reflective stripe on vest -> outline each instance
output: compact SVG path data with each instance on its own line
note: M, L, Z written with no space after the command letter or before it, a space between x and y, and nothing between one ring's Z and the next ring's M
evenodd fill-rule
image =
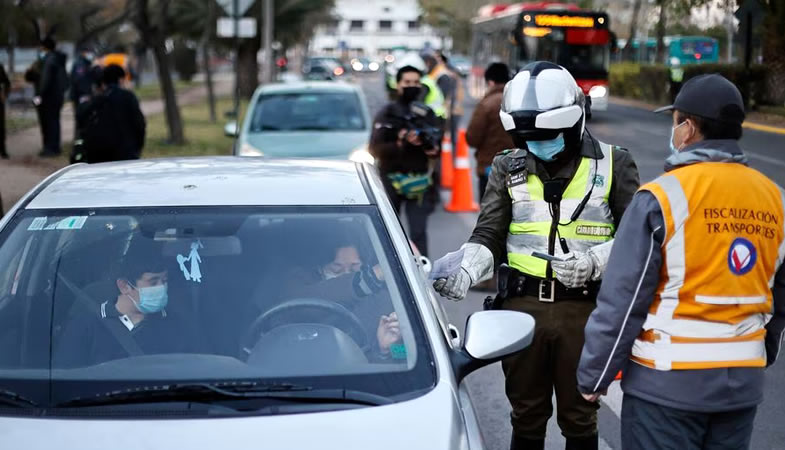
M440 118L446 118L447 114L445 107L444 96L436 83L428 76L421 77L421 84L427 87L429 91L424 100L425 104L434 111L435 115Z
M612 239L615 231L613 217L608 200L610 195L612 182L612 147L606 144L599 143L604 158L596 160L591 158L583 157L574 176L565 190L560 205L560 222L566 224L585 196L591 189L591 197L577 220L571 224L558 227L560 237L566 239L569 250L583 252L594 246ZM551 223L550 205L544 201L543 184L536 174L528 174L526 183L509 188L509 193L512 200L512 219L507 240L508 264L521 272L535 277L546 278L547 261L531 256L532 251L547 252ZM555 254L563 254L558 245Z
M771 316L774 275L785 257L785 195L779 187L757 171L739 164L706 162L679 168L642 187L655 196L661 208L666 228L660 283L642 331L633 345L632 361L659 370L676 370L739 367L766 367L765 327Z

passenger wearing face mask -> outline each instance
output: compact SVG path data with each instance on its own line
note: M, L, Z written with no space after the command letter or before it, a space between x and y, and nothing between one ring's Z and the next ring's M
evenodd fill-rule
M116 280L116 295L97 304L94 311L79 310L66 325L59 342L52 342L55 349L54 365L58 367L83 367L130 356L128 347L141 354L179 353L191 351L194 341L187 331L189 327L179 319L170 315L166 309L169 304L167 264L162 259L160 246L149 242L139 242L144 237L136 237L124 259L120 276ZM126 334L129 338L118 338L118 334Z
M434 288L443 296L458 301L465 297L469 287L490 278L499 264L506 263L498 272L500 294L491 307L526 312L537 321L534 337L530 347L502 362L506 383L506 392L512 407L512 426L511 449L543 449L548 419L552 416L552 395L556 394L558 423L566 440L566 449L597 449L597 404L583 398L577 389L576 370L584 340L584 326L592 310L616 229L639 184L637 167L627 151L598 141L585 128L585 97L568 70L549 62L535 62L526 66L505 86L500 114L502 124L516 147L499 154L493 160L478 222L468 242L463 245L464 255L458 272L434 282Z
M425 105L416 101L422 93L422 79L424 67L417 67L406 65L399 70L396 77L397 83L398 99L385 105L375 118L369 147L369 151L374 157L388 196L398 212L405 206L412 240L423 255L427 255L427 219L433 208L434 198L431 194L433 182L433 163L439 155L439 147L441 136L426 138L420 129L415 129L411 118L415 113L421 118L420 122L432 129L437 129L441 125L433 112Z
M661 144L671 150L665 164L666 173L642 187L634 197L616 237L625 247L613 250L596 306L586 326L586 340L578 371L578 385L585 398L594 401L606 390L616 370L624 368L621 433L623 449L749 449L757 405L763 400L764 371L776 361L785 328L785 190L751 167L739 144L745 113L741 93L730 81L716 74L693 77L684 84L673 105L657 111L673 111L670 135Z

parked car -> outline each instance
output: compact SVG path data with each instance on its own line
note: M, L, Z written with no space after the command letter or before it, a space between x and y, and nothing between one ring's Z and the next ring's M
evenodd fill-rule
M444 314L371 165L350 162L223 157L206 157L72 165L57 172L28 193L0 223L0 433L4 448L103 450L117 446L118 438L133 430L133 447L149 449L193 448L390 449L482 449L483 444L474 410L462 379L474 370L525 348L532 339L534 322L530 315L509 311L479 311L469 317L463 342ZM395 313L398 333L389 339L378 330ZM169 299L152 311L150 296ZM155 329L161 339L149 338Z
M330 81L335 80L344 80L350 78L350 67L348 67L337 57L312 57L307 59L303 67L303 75L306 80Z
M338 159L350 159L362 162L373 162L373 158L367 150L372 124L364 95L358 86L342 83L308 81L260 86L252 98L234 147L234 154L242 156L294 157ZM232 136L238 133L236 123L227 123L226 134Z
M351 61L351 65L352 69L356 72L374 72L378 71L381 67L380 63L369 59L364 57L359 57L361 58L356 58Z

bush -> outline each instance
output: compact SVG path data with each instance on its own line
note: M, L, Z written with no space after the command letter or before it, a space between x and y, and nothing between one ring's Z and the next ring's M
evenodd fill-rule
M190 82L197 71L196 50L188 47L183 42L177 41L171 56L173 60L175 71L178 73L179 79Z
M637 99L658 104L670 102L670 72L668 67L663 65L640 65L636 63L625 62L612 65L610 70L609 79L610 91L613 95ZM748 71L742 64L696 64L684 66L684 82L693 77L704 74L717 73L725 77L735 84L741 92L748 109L753 109L764 103L766 70L765 66L759 65L752 65Z

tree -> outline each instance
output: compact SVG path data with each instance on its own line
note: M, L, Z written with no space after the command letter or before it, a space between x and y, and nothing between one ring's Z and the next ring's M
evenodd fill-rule
M168 24L170 0L154 0L156 7L153 11L149 0L135 0L135 9L133 18L134 24L141 35L144 47L152 49L156 63L161 93L164 100L165 110L168 132L168 142L174 144L181 144L185 143L183 126L171 73L170 63L166 48L166 40L168 36Z
M622 50L623 56L625 60L630 59L630 55L633 49L633 42L637 37L637 30L640 11L642 4L642 0L634 0L633 10L631 18L630 27L629 37L623 49ZM645 43L641 43L644 47L641 48L645 48Z
M767 15L763 24L763 62L768 67L766 85L770 103L778 105L785 105L785 32L785 0L766 0Z

